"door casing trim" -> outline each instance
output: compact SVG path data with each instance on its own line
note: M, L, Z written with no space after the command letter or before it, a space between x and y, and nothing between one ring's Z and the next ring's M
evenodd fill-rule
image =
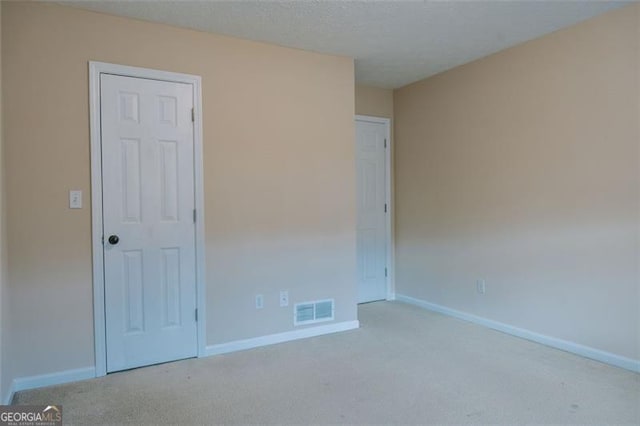
M193 88L194 128L194 172L195 204L197 215L195 227L196 261L196 307L198 311L197 336L197 351L198 357L206 356L206 328L205 269L204 190L202 120L202 105L201 76L92 61L89 61L89 93L91 172L92 257L93 275L93 296L95 359L95 376L99 377L107 375L106 354L106 331L104 290L103 229L102 180L100 75L107 74L191 84Z

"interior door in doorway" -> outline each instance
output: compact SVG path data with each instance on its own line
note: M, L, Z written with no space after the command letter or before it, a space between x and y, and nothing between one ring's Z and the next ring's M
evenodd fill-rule
M386 203L386 151L387 123L356 119L356 153L357 179L356 183L357 205L357 261L358 283L358 303L387 299L387 221L388 207Z
M193 85L189 84L105 74L100 76L101 133L106 344L107 372L197 356L195 231L194 216L194 129L192 119Z

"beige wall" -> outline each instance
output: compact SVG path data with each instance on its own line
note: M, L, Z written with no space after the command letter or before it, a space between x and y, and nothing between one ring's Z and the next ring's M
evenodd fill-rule
M2 105L2 25L2 2L0 2L0 404L4 404L9 386L9 376L3 372L7 369L4 354L7 347L7 335L6 331L7 325L6 319L8 305L6 301L7 285L6 274L7 268L6 257L5 210L4 195L5 197L4 163L3 146Z
M430 302L633 359L640 359L640 292L638 272L639 196L639 5L632 5L397 90L394 95L396 148L396 220L397 292ZM476 279L486 279L486 295L476 294Z
M356 320L355 267L355 184L353 134L354 88L352 59L329 56L93 13L51 4L4 3L3 28L9 253L13 331L9 344L14 378L94 365L92 310L88 96L88 60L96 60L201 75L203 86L207 285L207 345L293 330L292 308L277 308L278 290L289 289L291 303L330 297L336 298L336 321ZM82 189L86 195L83 210L68 210L68 189ZM265 295L265 309L258 311L253 307L256 292Z
M355 113L359 115L365 115L388 118L393 118L393 90L361 85L355 85Z

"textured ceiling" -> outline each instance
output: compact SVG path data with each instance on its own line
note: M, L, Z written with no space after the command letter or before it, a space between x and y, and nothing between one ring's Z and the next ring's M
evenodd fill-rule
M396 88L528 40L573 24L622 5L627 2L573 1L390 1L321 1L313 0L267 1L98 1L61 2L69 5L106 13L125 16L313 51L347 56L355 58L356 83L381 87Z

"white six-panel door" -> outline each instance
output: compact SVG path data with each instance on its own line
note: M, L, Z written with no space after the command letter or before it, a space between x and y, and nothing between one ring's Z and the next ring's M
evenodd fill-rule
M356 124L356 157L357 179L356 183L357 205L357 261L358 283L358 303L387 299L387 281L386 277L387 257L387 240L386 215L388 211L386 204L386 166L385 139L387 135L387 128L385 123L357 119Z
M105 304L107 358L107 372L197 356L194 191L194 132L192 120L193 86L189 84L103 74L100 81L104 256Z

